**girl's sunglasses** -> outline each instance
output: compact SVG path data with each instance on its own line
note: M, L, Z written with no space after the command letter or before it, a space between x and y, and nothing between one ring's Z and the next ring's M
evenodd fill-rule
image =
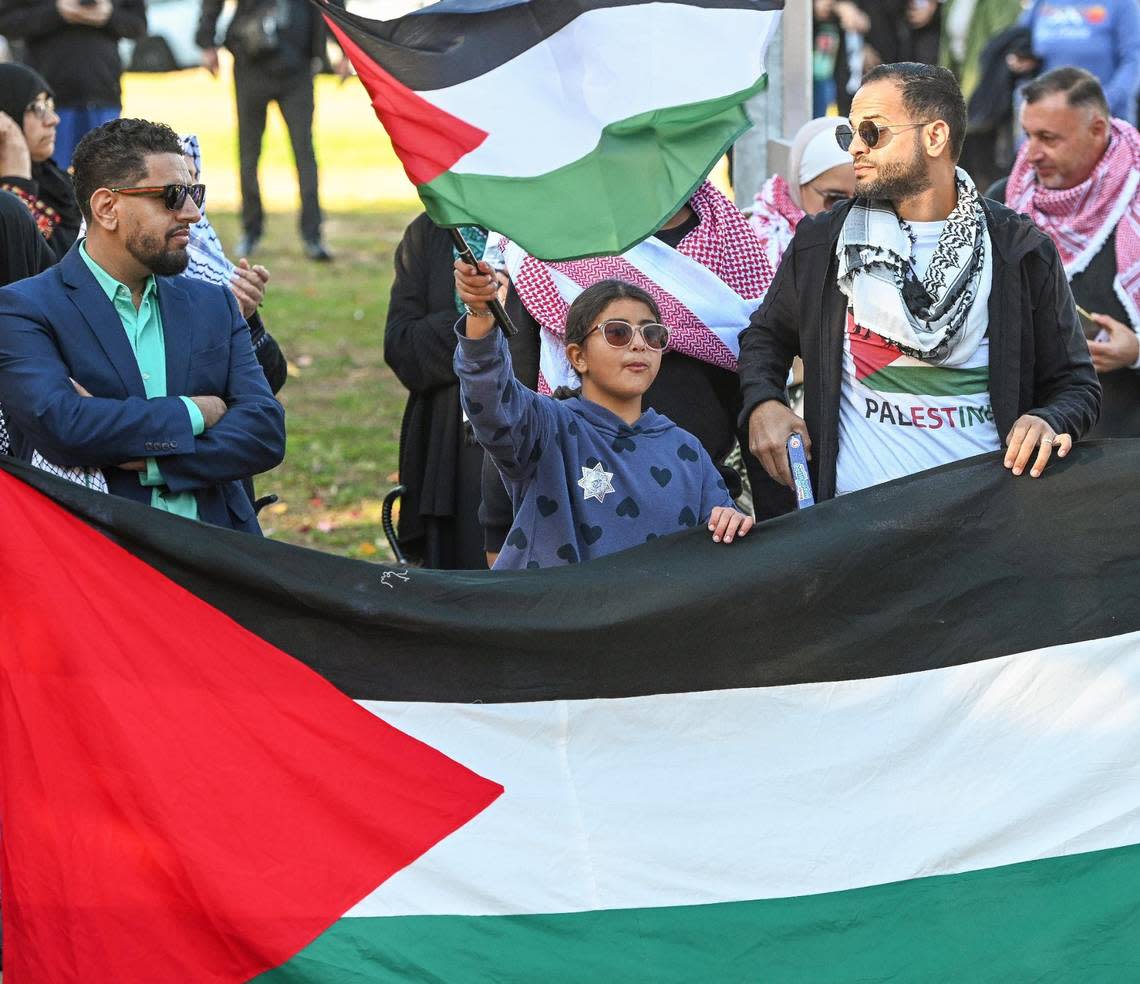
M181 210L188 194L196 207L201 208L204 202L206 189L204 184L169 184L164 186L114 187L107 189L113 192L128 195L162 198L165 208L171 211Z
M931 121L901 124L878 124L871 120L863 120L854 131L848 123L842 123L837 126L835 132L835 138L840 148L844 151L848 151L857 132L859 137L869 149L874 148L879 142L884 132L928 125Z
M630 345L636 332L640 332L646 346L650 349L657 351L666 350L669 338L669 328L659 323L649 323L636 326L622 320L610 320L594 326L586 337L596 330L601 332L603 338L613 348L624 348Z

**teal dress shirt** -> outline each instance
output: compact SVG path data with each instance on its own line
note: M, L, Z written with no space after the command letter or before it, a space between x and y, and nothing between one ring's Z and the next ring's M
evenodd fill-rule
M136 311L130 288L115 280L89 256L84 239L78 248L81 257L115 308L137 362L147 399L167 397L166 360L164 332L154 275L148 277L140 304ZM198 516L197 500L193 492L174 493L167 489L156 459L146 458L146 471L139 473L140 484L151 488L151 505L158 509L196 520ZM200 410L188 396L180 396L188 411L194 436L200 435L205 429L205 422Z

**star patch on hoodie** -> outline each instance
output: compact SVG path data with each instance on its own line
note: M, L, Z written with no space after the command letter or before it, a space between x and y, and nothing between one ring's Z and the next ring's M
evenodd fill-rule
M584 501L593 498L602 504L606 495L615 491L611 481L613 474L603 470L601 463L597 463L591 468L581 467L582 477L576 484L583 489Z

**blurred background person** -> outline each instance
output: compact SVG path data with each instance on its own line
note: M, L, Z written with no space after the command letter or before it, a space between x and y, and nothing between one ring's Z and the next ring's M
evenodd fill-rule
M974 180L977 188L984 189L1008 172L1014 158L1017 130L1014 110L1016 87L1025 80L1023 75L1014 72L1010 65L1011 57L1032 59L1031 35L1028 27L1017 23L1022 10L1020 0L949 0L945 6L940 62L958 76L967 104L967 132L959 164Z
M384 358L409 393L402 422L399 451L399 479L405 490L401 496L397 539L407 556L425 567L439 569L486 569L483 532L478 516L484 451L475 441L460 405L459 382L453 366L456 343L455 326L465 309L457 294L454 267L457 254L449 234L421 213L407 228L395 254L395 268L384 338ZM487 231L476 227L462 227L463 236L478 257L486 247Z
M22 198L56 258L61 258L74 243L79 233L82 219L70 176L56 164L53 156L59 118L55 110L52 89L38 73L24 65L11 63L0 65L0 187Z
M813 45L812 60L813 82L813 117L825 116L836 101L836 84L835 77L842 40L842 33L834 14L834 0L813 0Z
M322 217L319 199L317 163L312 138L315 68L325 57L326 32L321 17L307 0L238 0L224 43L232 54L238 127L242 236L235 250L240 257L254 256L264 231L264 215L258 177L258 168L269 103L276 102L287 128L296 165L301 202L299 225L304 255L311 260L325 263L333 259L322 238ZM203 50L203 64L215 78L219 70L216 31L225 0L203 0L195 41Z
M981 77L982 53L989 41L1015 24L1022 11L1022 0L946 0L942 7L939 63L954 72L958 79L965 99L969 103Z
M68 170L75 146L86 132L120 115L122 65L117 44L122 39L139 39L146 34L145 0L0 0L0 35L25 41L27 63L46 79L53 93L59 119L54 158L61 169Z
M1010 67L1021 75L1036 70L1047 72L1059 67L1073 66L1085 69L1097 78L1104 90L1111 115L1136 125L1137 89L1140 82L1140 0L1100 0L1096 3L1056 0L1034 0L1022 19L1031 32L1033 58L1011 56Z
M813 15L815 53L813 57L813 83L816 70L824 67L826 61L830 60L833 73L830 85L823 84L813 87L813 104L831 96L824 108L814 108L814 116L824 116L833 101L842 117L848 114L853 93L857 90L864 68L864 38L871 25L869 15L853 0L813 0ZM834 55L829 60L827 56L833 38L835 46Z

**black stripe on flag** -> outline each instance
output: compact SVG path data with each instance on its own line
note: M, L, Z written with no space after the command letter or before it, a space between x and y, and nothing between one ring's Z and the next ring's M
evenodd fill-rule
M345 31L376 63L410 89L421 92L448 87L481 76L544 41L588 11L606 8L658 5L662 0L538 0L460 13L450 4L438 13L436 6L388 21L376 21L348 12L343 6L311 0L323 13ZM669 0L677 5L717 9L783 10L783 0ZM630 38L631 57L636 57L637 38Z
M1140 440L1084 443L1037 480L1011 477L997 454L967 460L836 500L758 526L748 538L731 546L713 545L704 530L693 530L588 564L534 572L498 574L407 570L338 557L181 520L129 501L97 494L0 457L0 466L38 488L147 562L272 644L300 659L355 699L491 702L630 696L866 678L941 667L1140 630Z

